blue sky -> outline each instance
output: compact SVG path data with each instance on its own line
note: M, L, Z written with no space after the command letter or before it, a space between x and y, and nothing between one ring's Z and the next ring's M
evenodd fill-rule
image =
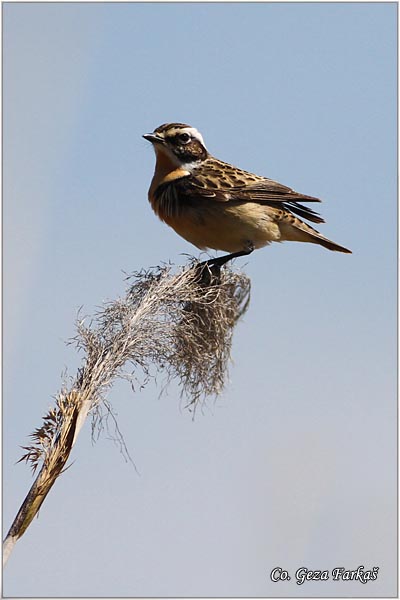
M396 238L397 208L396 103L396 3L116 4L4 3L3 8L3 123L4 442L4 526L7 530L31 484L29 468L15 464L28 437L52 403L65 368L74 375L80 359L65 341L74 336L74 319L80 306L90 315L101 303L124 293L124 274L169 260L184 265L186 253L199 253L157 219L148 205L147 191L154 167L153 151L141 135L164 122L181 121L199 128L210 151L221 159L323 199L324 235L354 250L350 257L311 245L291 243L273 245L236 262L252 279L251 307L235 332L230 382L224 394L193 419L182 407L177 385L159 400L159 389L152 383L135 395L127 384L117 383L110 396L139 477L105 435L93 446L88 422L72 454L73 465L57 482L36 519L14 550L4 575L5 596L385 596L396 594ZM272 583L268 573L278 565L292 573L299 567L354 569L380 567L377 582Z

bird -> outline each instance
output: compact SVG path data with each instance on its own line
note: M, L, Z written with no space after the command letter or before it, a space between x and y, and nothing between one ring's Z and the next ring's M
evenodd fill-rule
M220 266L232 259L246 255L273 242L293 241L313 243L335 252L352 253L348 249L330 240L306 223L302 219L319 224L325 220L316 212L302 203L322 202L319 198L301 194L286 186L273 180L235 167L212 156L207 149L202 134L194 127L181 123L166 123L156 128L152 133L144 134L144 138L152 144L156 155L156 164L148 195L151 206L157 216L183 238L201 250L215 250L230 253L206 262Z

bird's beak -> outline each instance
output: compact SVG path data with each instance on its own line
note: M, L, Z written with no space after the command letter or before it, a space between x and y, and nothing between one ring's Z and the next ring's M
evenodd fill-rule
M164 139L154 133L150 133L148 134L144 134L142 137L148 141L152 143L157 143L162 144L164 143Z

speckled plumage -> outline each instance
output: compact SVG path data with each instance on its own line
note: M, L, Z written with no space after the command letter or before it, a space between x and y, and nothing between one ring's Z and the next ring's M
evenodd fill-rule
M347 249L329 240L299 218L303 218L314 223L324 223L323 219L314 211L300 202L321 202L318 198L301 194L273 180L239 169L212 156L208 153L201 135L194 127L180 123L160 125L152 134L145 134L145 138L152 142L156 153L156 168L149 192L149 200L156 214L181 236L201 249L211 248L238 254L246 254L273 241L301 241L319 244L331 250L350 253Z

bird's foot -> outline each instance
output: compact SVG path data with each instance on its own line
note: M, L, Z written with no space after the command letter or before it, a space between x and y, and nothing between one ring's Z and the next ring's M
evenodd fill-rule
M220 281L221 275L221 267L231 260L239 257L248 255L254 251L254 245L252 242L248 242L243 250L233 253L203 261L197 264L195 268L198 272L199 276L199 282L203 285L207 286Z
M254 250L254 244L249 241L243 250L237 252L214 258L204 261L199 265L206 265L206 264L210 267L221 267L232 259L251 254Z
M212 264L212 262L207 260L196 264L194 268L195 268L199 284L202 286L207 287L213 284L220 282L221 276L221 268L219 264Z

